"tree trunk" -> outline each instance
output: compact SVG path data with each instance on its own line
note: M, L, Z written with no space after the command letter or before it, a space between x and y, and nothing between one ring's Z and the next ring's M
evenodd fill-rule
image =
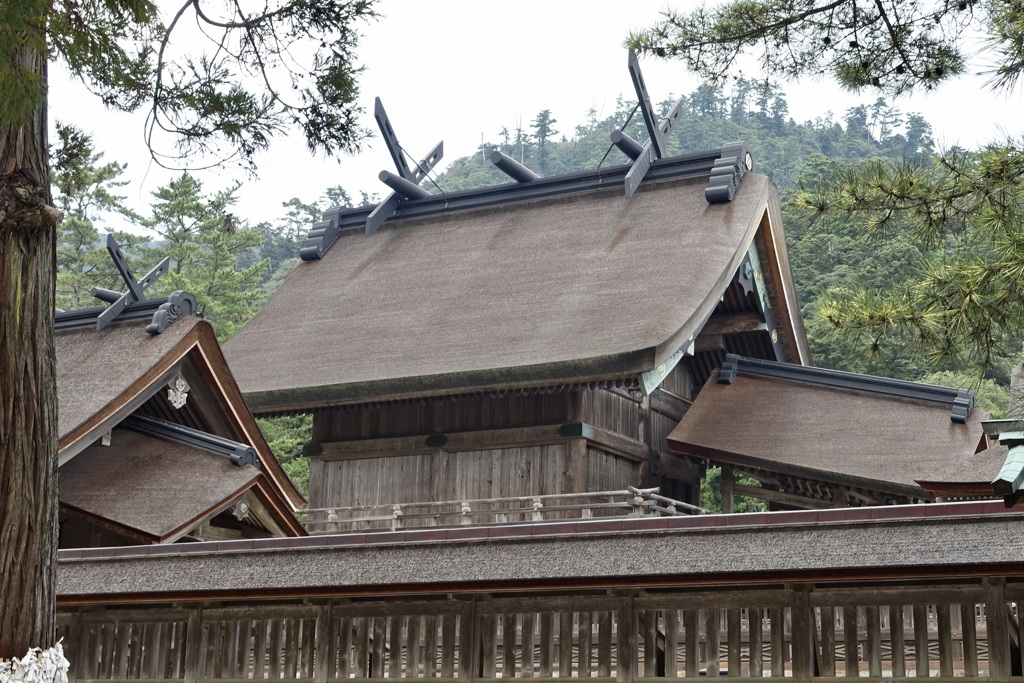
M8 125L0 115L0 660L23 656L30 646L51 647L55 638L55 580L57 533L57 408L53 332L55 260L55 227L60 215L51 205L47 167L47 135L45 99L41 97L29 119ZM14 59L16 67L41 79L45 93L46 63L43 52L25 48Z

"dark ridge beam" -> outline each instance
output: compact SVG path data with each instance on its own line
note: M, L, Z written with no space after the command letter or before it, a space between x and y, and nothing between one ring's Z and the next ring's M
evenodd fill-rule
M385 184L395 192L408 199L422 199L430 196L429 192L418 185L400 176L383 169L379 175L379 180Z
M641 144L621 130L614 130L611 134L611 142L622 152L633 161L639 158L645 149Z
M96 298L109 304L117 302L123 295L123 293L103 288L93 288L90 293Z
M721 314L712 316L703 327L700 336L708 335L709 336L739 334L766 331L767 326L757 313L743 313Z
M535 173L531 170L498 150L493 150L490 156L490 161L500 170L520 183L524 183L539 180L540 176Z
M126 419L122 424L125 428L148 435L167 439L204 450L227 458L238 468L248 463L259 469L260 465L255 449L251 446L183 425L152 417L135 414Z

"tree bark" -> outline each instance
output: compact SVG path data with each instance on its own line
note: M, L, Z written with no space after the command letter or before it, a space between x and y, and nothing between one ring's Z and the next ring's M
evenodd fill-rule
M40 98L29 119L8 125L0 115L0 660L23 656L31 646L51 647L55 637L55 579L57 536L57 406L53 336L55 261L55 227L60 215L51 205L47 164L48 152L45 97ZM16 55L13 66L40 79L46 89L46 57L41 50L25 47Z

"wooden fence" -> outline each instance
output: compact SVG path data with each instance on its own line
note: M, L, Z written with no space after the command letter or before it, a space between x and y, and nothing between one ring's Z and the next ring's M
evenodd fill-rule
M58 622L72 663L71 681L239 681L285 679L322 683L341 680L377 682L401 678L429 678L440 682L489 681L511 678L557 679L586 678L601 682L729 676L795 680L825 680L868 675L875 680L912 678L1009 680L1020 676L1024 585L992 580L937 586L832 587L802 583L764 590L725 589L702 592L622 592L594 594L546 594L527 597L478 595L431 600L349 601L320 599L291 604L274 603L223 606L189 603L176 607L85 607L61 609Z

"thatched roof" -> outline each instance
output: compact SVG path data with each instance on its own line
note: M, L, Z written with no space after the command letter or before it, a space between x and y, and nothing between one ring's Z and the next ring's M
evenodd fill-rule
M61 471L100 437L137 411L166 419L250 445L257 451L264 474L291 511L303 506L305 502L272 454L246 405L226 363L210 323L192 316L185 316L176 320L159 335L145 333L145 324L137 321L117 323L97 332L93 327L59 331L55 334L59 412L59 457ZM172 409L164 398L168 380L181 371L191 386L186 406L180 410Z
M62 447L84 423L110 409L123 399L123 394L137 384L151 385L155 380L153 373L173 364L182 353L180 346L190 344L185 339L201 319L193 316L186 316L176 321L161 334L149 335L138 321L115 324L98 333L92 326L55 331L55 343L58 396L58 429ZM159 362L170 357L175 359L169 363Z
M868 509L583 522L487 528L413 531L376 535L335 536L104 550L61 551L58 569L58 600L80 603L116 594L122 601L147 596L176 600L242 597L265 595L377 594L507 589L519 586L647 585L797 578L809 576L850 578L859 575L898 577L927 576L932 569L964 568L976 573L981 567L1019 565L1024 552L1024 530L1020 509L1004 511L1001 503L905 506Z
M817 386L796 381L738 374L731 384L718 384L716 371L703 388L690 408L668 439L673 452L730 464L761 468L816 480L915 495L924 493L917 482L954 472L956 477L969 475L969 466L983 436L981 421L989 416L981 410L972 411L965 424L952 423L949 405L831 386Z
M93 445L63 466L59 473L59 492L61 505L126 530L151 542L166 542L184 534L200 521L211 516L256 484L261 472L251 465L235 466L227 459L183 444L147 436L128 430L118 429L113 432L110 446Z
M777 211L774 185L768 178L748 172L731 204L709 205L704 197L707 175L648 183L627 203L616 188L390 222L370 237L346 231L322 260L300 264L258 314L226 345L225 351L245 396L256 413L484 389L546 385L632 376L651 369L689 342L719 301L769 210ZM784 322L790 336L797 322ZM797 317L795 296L789 304Z

